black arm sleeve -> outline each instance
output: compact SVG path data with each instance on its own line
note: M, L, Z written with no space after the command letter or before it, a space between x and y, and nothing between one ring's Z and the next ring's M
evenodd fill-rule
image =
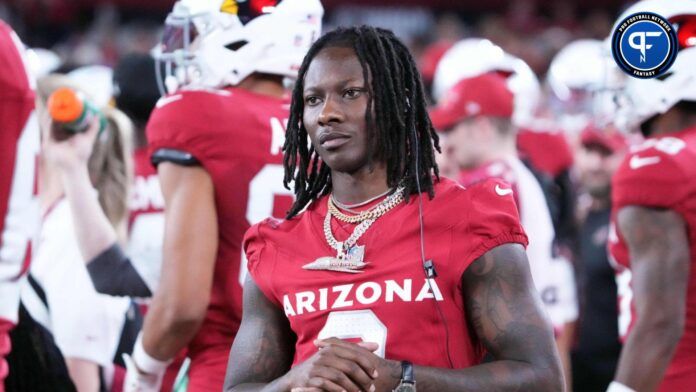
M183 166L199 166L200 164L199 160L191 154L187 152L179 150L166 148L160 148L153 153L151 157L151 162L155 167L160 163L165 162L169 162L177 164Z
M114 244L96 257L87 264L87 269L95 288L99 293L118 296L145 297L150 297L152 294L149 288L118 244Z

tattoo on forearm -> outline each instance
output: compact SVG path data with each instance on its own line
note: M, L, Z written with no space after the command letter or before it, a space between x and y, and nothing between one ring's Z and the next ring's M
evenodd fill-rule
M230 356L230 361L228 365L226 385L230 386L248 383L269 383L285 374L290 369L296 338L291 329L287 320L279 309L275 309L255 286L245 285L246 292L244 301L245 311L249 310L236 337Z
M521 362L499 362L500 366L485 369L493 378L503 381L501 390L541 390L538 381L548 377L548 372L557 371L552 338L545 320L539 316L539 301L535 300L537 293L529 293L533 288L529 275L521 265L514 252L509 249L498 248L488 252L470 266L463 276L465 291L465 304L470 324L483 344L495 358ZM530 352L534 355L533 365L520 370L520 366L530 362ZM485 390L495 390L489 383ZM541 347L551 348L547 353ZM551 359L543 359L544 354Z

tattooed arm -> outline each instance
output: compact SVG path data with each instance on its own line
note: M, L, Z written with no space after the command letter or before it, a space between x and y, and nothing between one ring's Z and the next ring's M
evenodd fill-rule
M530 273L527 259L522 246L514 244L505 244L491 250L475 261L463 274L462 284L467 316L476 333L495 360L488 363L461 370L440 369L415 367L415 375L419 392L442 391L563 391L563 381L559 358L554 342L552 329L545 319Z
M622 208L618 214L618 226L629 248L632 274L632 286L634 294L634 302L638 318L623 347L615 379L621 383L636 390L655 390L662 378L684 329L686 310L686 296L689 272L689 249L685 222L678 213L668 210L658 210L642 207L632 206Z
M472 263L462 277L465 305L469 321L488 350L496 358L493 362L458 370L415 366L414 372L418 392L513 391L562 391L564 386L560 363L551 327L544 317L539 298L532 281L525 253L521 245L505 244L491 250ZM401 376L401 367L399 362L380 358L369 352L364 355L374 362L379 376L375 381L375 391L388 392L396 387ZM319 343L322 352L352 344L339 341L324 341ZM314 392L319 390L307 389Z
M291 369L296 339L282 310L269 301L249 276L244 287L244 305L242 322L232 347L227 370L224 391L228 392L255 391L288 391L297 387L309 387L306 391L345 391L370 390L376 376L374 359L365 354L378 358L370 353L378 347L375 343L343 344L337 339L329 339L337 345L328 349L322 349L303 363Z
M235 339L230 353L225 380L224 391L281 391L285 390L278 379L290 369L294 352L294 344L295 340L287 320L281 309L271 303L251 278L247 277L243 292L243 315L241 325Z

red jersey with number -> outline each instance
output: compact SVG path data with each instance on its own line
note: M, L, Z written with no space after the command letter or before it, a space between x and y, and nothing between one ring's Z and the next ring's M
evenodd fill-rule
M637 314L633 303L631 268L631 256L620 230L616 224L616 215L621 208L632 205L671 210L680 214L686 223L691 258L690 262L686 303L686 323L683 334L660 387L660 391L680 391L691 390L696 383L696 126L689 129L662 137L649 139L628 154L615 175L612 185L613 213L609 247L617 272L617 285L619 296L619 327L622 338L626 338L637 318L651 316Z
M242 311L242 284L246 270L241 246L244 233L252 224L274 215L283 216L292 203L291 192L283 188L282 148L289 107L287 100L260 95L238 88L230 88L219 90L186 90L164 97L158 102L147 126L148 139L151 152L166 148L191 153L211 177L214 186L219 238L210 303L203 325L189 346L189 355L192 359L189 387L199 385L213 385L221 390L230 347L240 324ZM212 367L217 371L197 371Z
M283 310L297 339L293 365L301 363L318 351L312 341L332 337L375 342L379 344L378 355L394 360L408 360L421 366L449 367L447 352L448 348L455 368L462 368L480 363L485 350L468 325L461 284L462 275L472 262L492 248L505 243L527 244L527 239L520 224L513 198L510 194L500 196L495 191L496 186L509 186L498 180L485 181L466 188L444 178L435 185L435 198L423 197L424 245L426 258L434 262L437 278L426 280L421 255L418 197L412 197L408 203L401 203L374 222L356 243L365 247L364 261L368 263L358 274L326 270L307 270L302 267L322 256L335 256L336 252L328 244L322 229L327 210L327 197L322 197L311 204L305 212L290 220L281 221L270 219L252 227L246 234L244 245L249 262L249 271L258 286L270 301ZM357 226L331 219L332 233L338 241L345 241ZM449 332L449 347L446 346L445 329L436 307L436 300L444 315Z

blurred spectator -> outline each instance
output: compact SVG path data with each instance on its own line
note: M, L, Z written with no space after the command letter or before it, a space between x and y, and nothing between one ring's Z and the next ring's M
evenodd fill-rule
M101 249L86 253L79 240L101 243L97 229L83 223L81 214L89 212L92 205L102 209L97 213L105 218L112 227L110 234L112 242L118 229L126 220L126 200L129 172L128 156L131 125L122 113L106 110L106 127L99 133L100 121L93 121L89 130L59 142L45 108L48 96L59 87L78 88L64 76L50 75L38 81L39 115L43 138L41 162L41 202L44 218L28 281L22 292L22 301L33 318L51 331L58 347L65 358L69 373L79 391L99 391L103 381L110 382L100 371L100 367L108 369L115 363L122 363L121 353L130 350L142 323L138 310L129 298L103 295L96 292L85 267L85 261L95 257Z
M573 390L578 391L604 391L612 381L621 349L618 332L617 289L614 271L608 260L607 247L611 209L611 178L621 162L627 149L627 143L621 134L611 128L604 130L589 126L581 134L581 143L576 156L576 166L584 202L579 211L579 253L577 257L580 310L580 317L577 329L577 342L572 352Z
M492 1L481 3L439 1L435 7L424 0L420 8L417 1L410 1L407 5L391 0L364 1L359 3L337 0L330 2L325 24L329 28L339 25L370 24L391 28L413 49L416 58L420 57L421 51L432 43L443 41L455 41L468 36L478 36L488 38L508 52L526 61L538 75L543 75L555 53L568 42L581 38L602 39L608 35L611 24L611 15L624 0L609 0L599 8L596 3L572 3L543 0L525 0L510 2ZM136 0L120 0L92 2L81 0L7 0L0 7L0 18L9 21L26 39L30 46L54 49L59 52L65 62L64 72L78 66L98 64L114 66L120 57L130 52L145 53L155 46L160 32L159 28L174 0L160 0L143 3ZM503 3L508 5L503 13L496 11Z

